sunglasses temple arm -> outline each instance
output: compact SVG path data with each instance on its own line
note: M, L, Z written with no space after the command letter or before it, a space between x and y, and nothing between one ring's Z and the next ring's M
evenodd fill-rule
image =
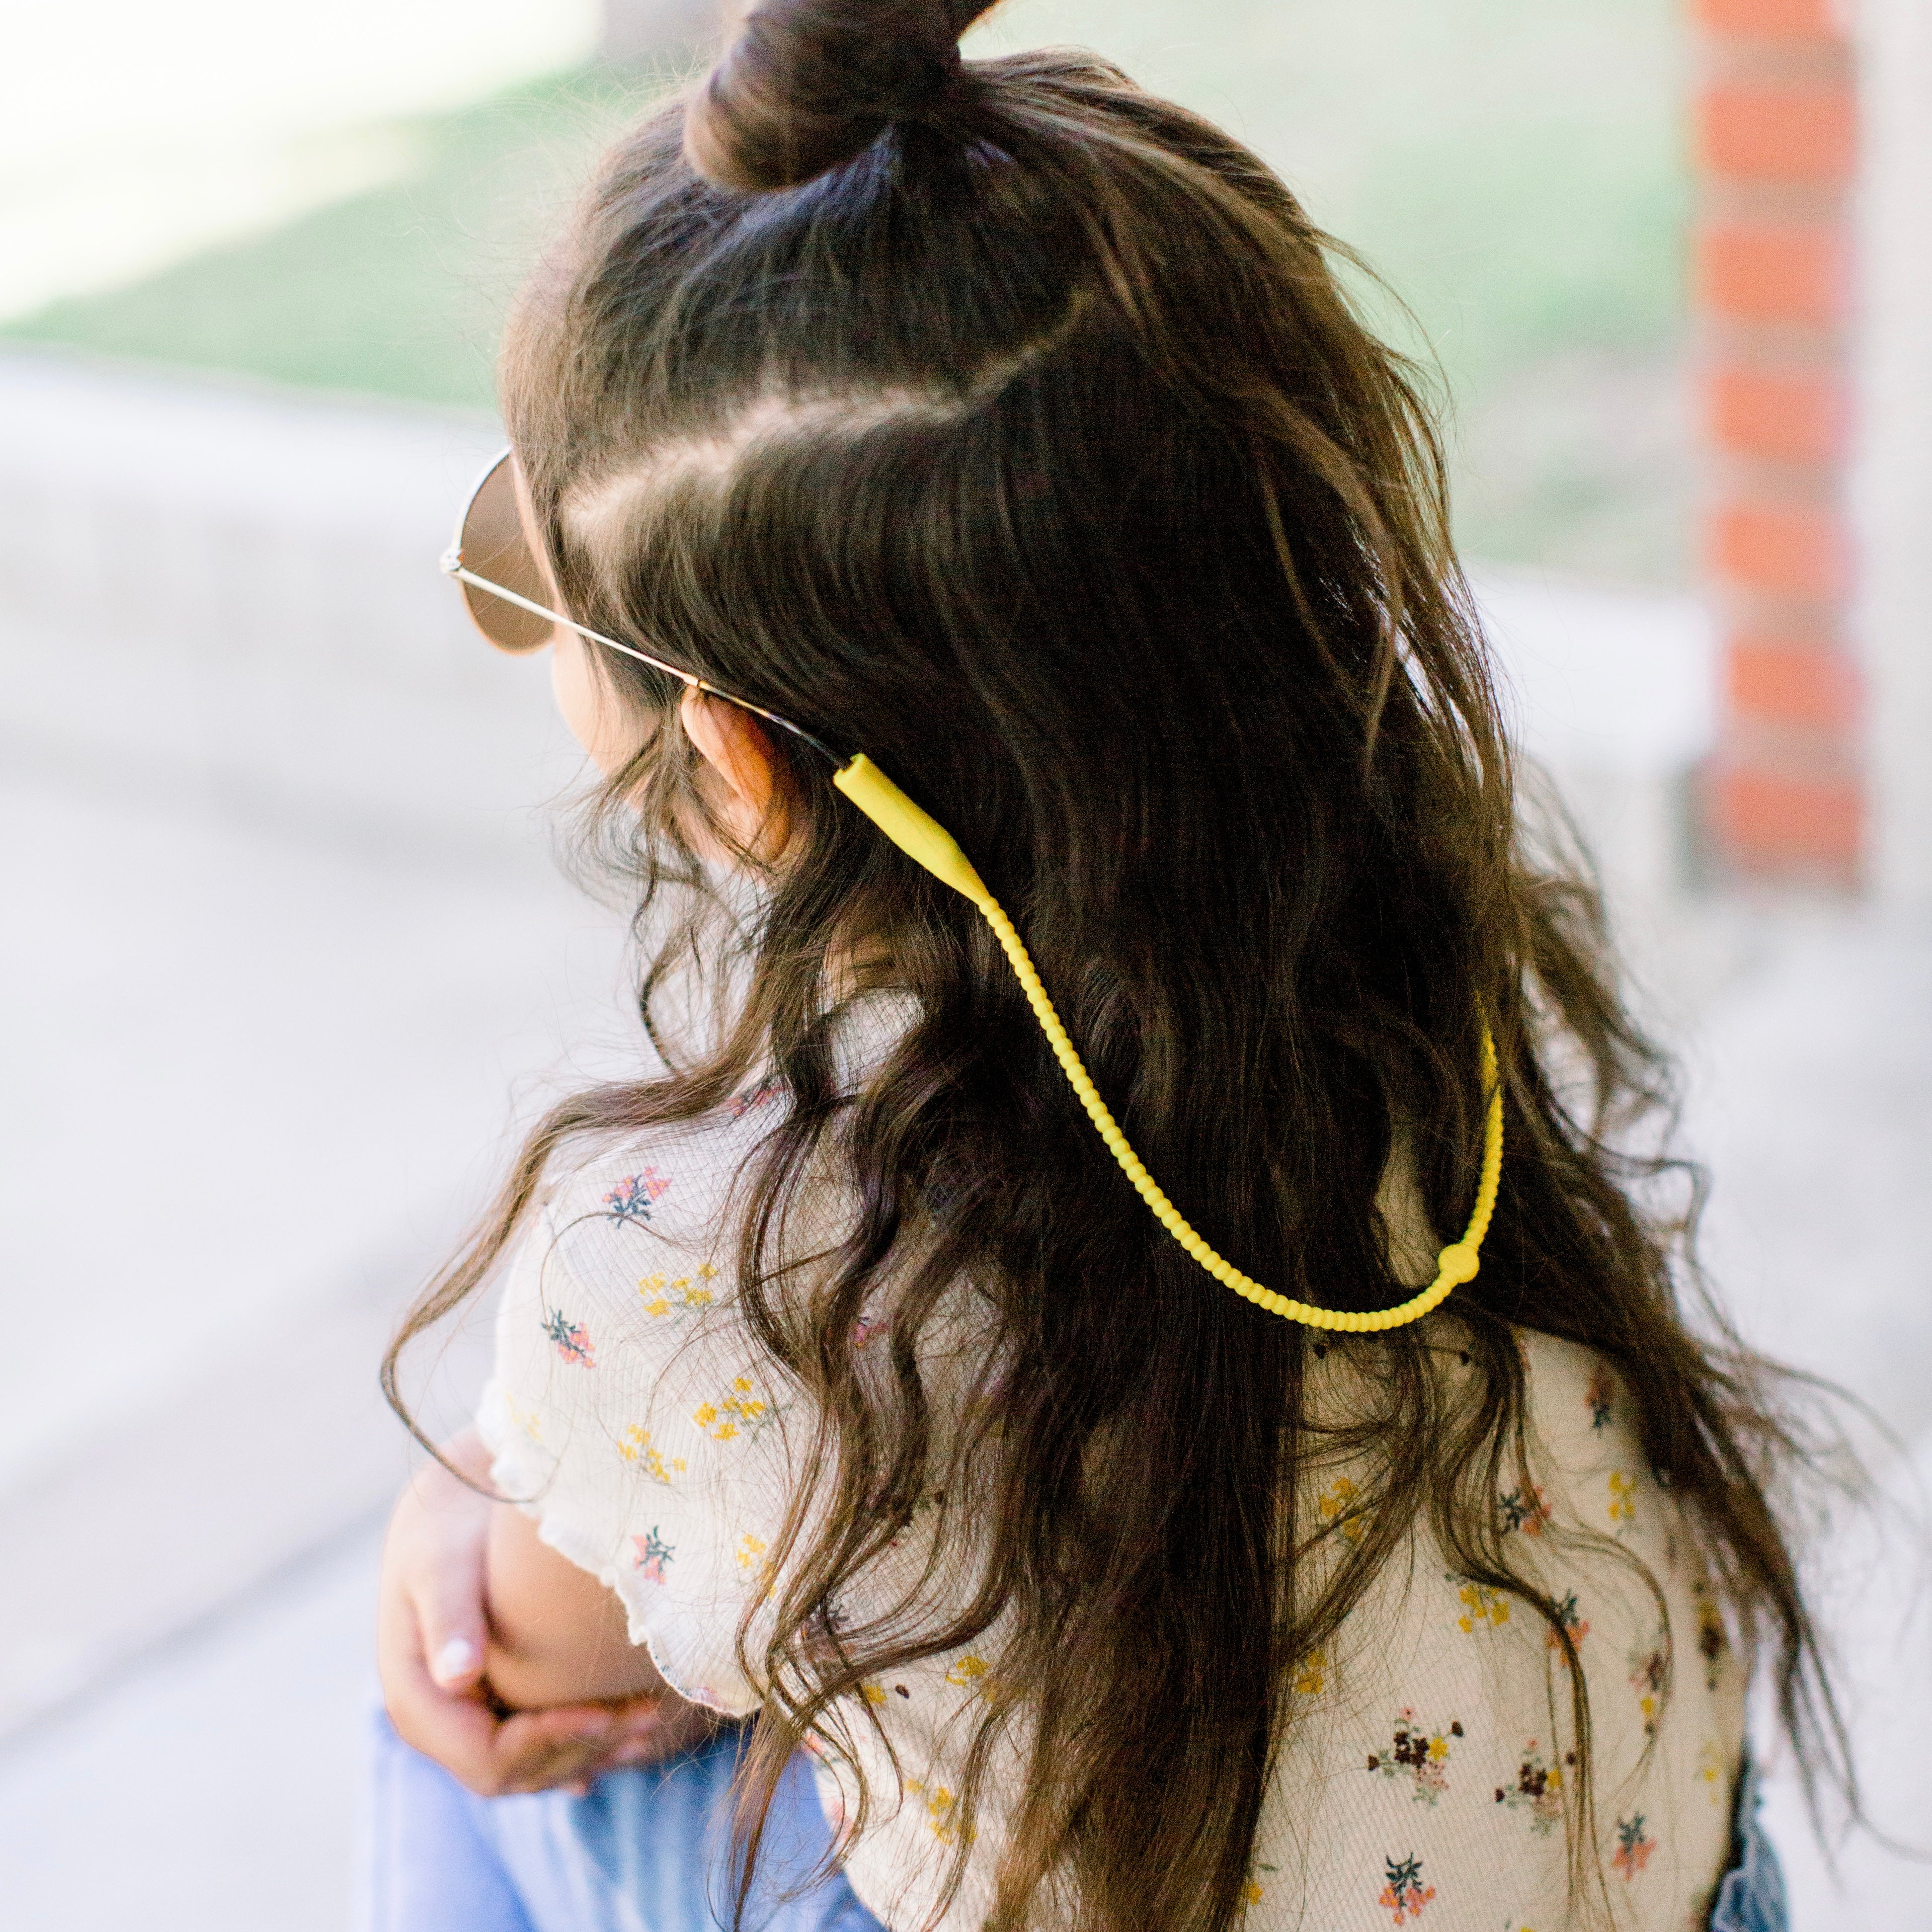
M619 652L636 659L696 689L706 689L702 680L671 664L592 630L546 607L466 569L452 551L445 555L440 567L450 577Z
M474 587L675 679L693 690L717 698L760 717L797 738L839 768L846 763L817 738L783 716L714 686L698 676L590 628L503 586L479 576L463 566L457 551L446 552L440 567L452 579Z

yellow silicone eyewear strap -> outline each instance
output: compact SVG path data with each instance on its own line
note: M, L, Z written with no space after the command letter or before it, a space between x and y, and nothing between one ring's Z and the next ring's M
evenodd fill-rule
M1106 1146L1158 1221L1202 1269L1242 1296L1272 1313L1314 1328L1349 1332L1378 1332L1405 1325L1432 1312L1459 1284L1474 1279L1498 1194L1503 1150L1503 1107L1493 1040L1486 1026L1482 1040L1483 1073L1488 1094L1482 1168L1473 1212L1462 1238L1439 1251L1436 1280L1409 1300L1393 1308L1365 1313L1331 1310L1286 1297L1247 1276L1210 1246L1174 1207L1130 1146L1084 1066L1014 926L950 833L908 797L862 753L834 772L832 784L902 850L976 906L994 932L1064 1072Z

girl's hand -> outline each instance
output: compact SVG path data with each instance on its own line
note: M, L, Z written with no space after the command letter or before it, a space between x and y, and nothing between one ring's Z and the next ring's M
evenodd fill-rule
M378 1656L386 1706L400 1736L480 1796L497 1796L568 1785L581 1789L605 1769L670 1755L698 1742L708 1727L708 1716L668 1693L507 1713L484 1679L484 1660L491 1633L486 1606L486 1560L492 1521L502 1509L432 1462L417 1474L398 1498L386 1543L379 1601ZM450 1461L475 1480L487 1481L489 1456L472 1432L444 1445Z

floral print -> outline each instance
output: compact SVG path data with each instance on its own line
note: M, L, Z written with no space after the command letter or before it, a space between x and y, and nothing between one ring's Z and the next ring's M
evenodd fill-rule
M768 1104L784 1091L782 1082L770 1078L744 1094L734 1096L724 1102L724 1111L733 1121L740 1121L748 1114Z
M1510 1811L1527 1810L1531 1828L1539 1837L1547 1837L1562 1817L1564 1804L1563 1766L1550 1764L1538 1747L1537 1739L1528 1740L1512 1780L1495 1789L1495 1802ZM1566 1762L1574 1763L1574 1752L1567 1754Z
M1585 1398L1594 1431L1601 1432L1612 1420L1616 1385L1608 1369L1600 1363L1594 1370Z
M1404 1708L1394 1722L1392 1742L1387 1750L1370 1754L1366 1764L1369 1772L1392 1780L1407 1778L1412 1783L1414 1800L1433 1806L1447 1788L1446 1773L1451 1740L1464 1736L1461 1721L1454 1719L1446 1730L1428 1730L1418 1721L1414 1708Z
M1617 1849L1611 1860L1612 1868L1619 1872L1628 1884L1644 1868L1655 1848L1656 1841L1647 1834L1646 1815L1640 1811L1628 1820L1619 1818L1616 1826Z
M1580 1646L1589 1631L1590 1624L1581 1616L1576 1594L1572 1590L1553 1602L1558 1626L1568 1636L1572 1647ZM1547 1645L1550 1649L1561 1651L1564 1646L1557 1628L1552 1627L1547 1632Z
M626 1462L640 1468L653 1480L670 1487L674 1475L685 1474L688 1465L683 1457L665 1459L649 1433L635 1424L628 1427L618 1443L618 1454Z
M1257 1862L1252 1868L1242 1888L1239 1902L1240 1916L1244 1918L1247 1912L1261 1904L1265 1897L1265 1888L1254 1875L1256 1871L1274 1874L1280 1868L1272 1864Z
M1549 1511L1544 1490L1534 1484L1512 1490L1498 1498L1498 1508L1504 1533L1520 1532L1529 1538L1539 1537L1549 1520Z
M654 1525L646 1534L632 1537L634 1552L632 1567L646 1580L661 1586L666 1581L666 1568L674 1556L674 1547L663 1539L658 1528Z
M1698 1624L1697 1648L1703 1663L1706 1689L1715 1693L1723 1679L1730 1643L1721 1610L1708 1582L1701 1579L1694 1586L1693 1597Z
M719 1270L709 1259L694 1270L694 1275L669 1280L661 1272L640 1278L637 1288L646 1316L656 1321L671 1315L698 1311L712 1306L716 1296L710 1285L716 1277Z
M928 1828L940 1844L950 1846L962 1840L968 1844L972 1843L974 1834L969 1829L962 1831L956 1814L956 1801L954 1793L941 1784L929 1789L920 1780L908 1779L905 1787L909 1793L923 1799L928 1817Z
M910 1517L896 1530L885 1546L889 1552L896 1552L904 1547L913 1535L921 1518L944 1505L946 1498L943 1493L922 1494L915 1500Z
M1014 1696L1012 1688L999 1676L984 1659L975 1654L968 1654L959 1658L945 1671L944 1681L954 1690L966 1693L994 1711L1010 1705Z
M1397 1928L1418 1918L1424 1906L1436 1895L1434 1886L1424 1886L1420 1858L1412 1856L1399 1861L1391 1857L1385 1858L1384 1883L1376 1903L1392 1913L1392 1923Z
M1620 1472L1612 1472L1607 1480L1609 1497L1608 1514L1610 1522L1620 1530L1634 1522L1636 1515L1634 1499L1636 1489L1636 1480Z
M542 1330L562 1360L576 1366L590 1368L596 1366L594 1346L584 1324L571 1321L561 1310L553 1309L542 1320Z
M1337 1479L1319 1499L1318 1508L1324 1528L1339 1526L1341 1534L1351 1545L1359 1544L1366 1527L1364 1516L1355 1509L1358 1487L1352 1480L1344 1476Z
M1509 1622L1510 1609L1508 1597L1502 1591L1450 1572L1446 1580L1457 1586L1457 1599L1462 1610L1456 1619L1457 1627L1467 1635L1480 1626L1499 1628Z
M1654 1646L1630 1652L1629 1658L1629 1683L1636 1693L1645 1738L1650 1740L1656 1736L1661 1700L1664 1694L1668 1671L1666 1653L1662 1648Z
M624 1178L604 1196L604 1208L609 1216L621 1223L649 1222L651 1218L651 1208L669 1189L671 1183L654 1168L647 1167L640 1173Z
M735 1376L728 1390L714 1402L705 1402L693 1412L693 1420L716 1442L730 1442L743 1434L755 1434L772 1420L775 1413L770 1403L758 1395L755 1384L749 1376Z
M1309 1652L1298 1665L1292 1681L1292 1688L1296 1694L1305 1696L1319 1696L1326 1686L1328 1664L1324 1652L1318 1648Z

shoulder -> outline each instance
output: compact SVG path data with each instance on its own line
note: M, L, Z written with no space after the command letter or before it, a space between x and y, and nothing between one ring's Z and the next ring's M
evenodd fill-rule
M592 1400L624 1399L662 1373L673 1356L742 1342L734 1282L740 1230L761 1150L786 1115L787 1096L776 1084L758 1082L706 1116L634 1132L584 1152L549 1178L505 1276L497 1312L497 1380L532 1398L541 1389L553 1402L572 1389L568 1406L580 1408Z
M643 1129L591 1147L548 1178L532 1246L549 1275L571 1280L584 1294L631 1310L640 1294L652 1319L715 1304L722 1293L714 1284L735 1253L765 1151L791 1112L790 1093L781 1080L756 1076L717 1108L692 1118ZM822 1138L802 1172L785 1178L783 1233L786 1249L809 1252L835 1241L850 1213L849 1190L842 1182L838 1136ZM831 1038L840 1090L855 1094L901 1040L914 1015L908 996L875 993L855 1000L838 1015Z
M1600 1440L1606 1430L1627 1429L1635 1420L1618 1377L1604 1356L1583 1344L1532 1330L1519 1329L1516 1336L1528 1379L1532 1409L1541 1432L1550 1438L1576 1441Z
M1638 1490L1660 1491L1662 1485L1650 1468L1635 1393L1612 1363L1584 1345L1534 1331L1520 1330L1517 1337L1526 1375L1528 1432L1534 1459L1570 1501L1580 1520L1592 1528L1622 1535L1633 1522Z
M789 1091L776 1077L755 1077L721 1105L702 1114L631 1130L588 1143L566 1165L552 1168L543 1196L546 1218L556 1232L593 1226L659 1239L684 1238L708 1231L729 1214L741 1174L790 1112Z
M764 1153L790 1112L790 1096L781 1082L759 1078L712 1111L693 1118L633 1130L575 1150L566 1164L553 1167L540 1195L533 1240L549 1270L567 1273L592 1292L609 1293L614 1282L632 1291L654 1258L670 1266L684 1258L722 1258L735 1245Z

